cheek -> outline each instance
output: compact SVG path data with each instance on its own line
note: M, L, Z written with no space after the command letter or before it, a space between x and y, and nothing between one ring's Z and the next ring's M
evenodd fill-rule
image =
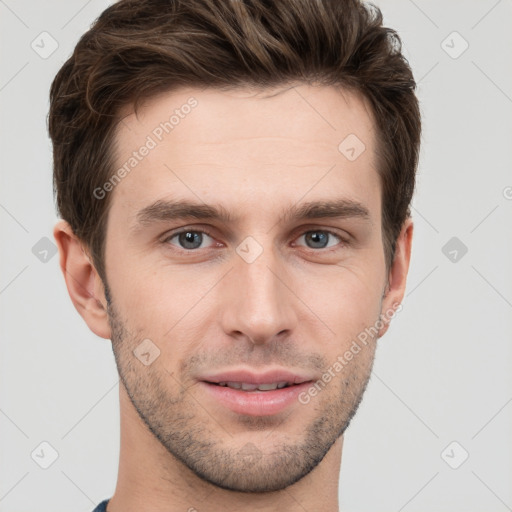
M307 326L307 317L311 318L311 311L320 318L329 328L322 331L328 334L324 345L328 351L338 351L355 339L357 335L376 322L380 313L381 301L381 291L380 280L382 276L377 275L374 269L351 266L345 266L323 274L316 272L314 276L304 277L299 294L304 300L309 309L304 310L302 319ZM315 318L315 324L319 323Z
M194 269L192 265L184 265L182 269L171 265L145 269L140 268L128 279L124 278L118 274L116 299L133 329L145 332L147 336L162 340L173 336L179 329L193 321L209 293L223 273L217 273L212 270Z
M200 324L215 317L215 310L229 307L229 302L236 299L236 294L222 293L222 289L231 290L234 285L228 281L233 278L225 272L230 265L213 264L209 265L202 264L172 265L133 253L108 269L109 280L115 300L133 330L143 332L149 337L154 336L156 340L172 337L186 326L193 331L202 328ZM384 274L384 261L373 246L346 258L337 265L324 265L311 263L288 267L282 277L293 292L289 297L289 307L295 308L300 322L294 327L306 332L314 328L318 338L322 320L332 331L323 329L336 346L341 341L356 334L375 321L380 312L381 286Z

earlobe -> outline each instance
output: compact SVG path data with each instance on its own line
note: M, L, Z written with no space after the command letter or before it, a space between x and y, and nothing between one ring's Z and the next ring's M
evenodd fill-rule
M97 335L108 340L111 336L103 284L93 264L82 243L73 232L67 221L61 220L55 225L53 233L58 247L60 258L60 266L63 273L69 295L75 307L92 331Z
M413 223L411 218L407 218L397 239L394 259L388 276L388 280L384 296L382 302L381 319L384 325L379 331L379 338L385 334L389 327L389 325L397 310L401 310L401 305L405 292L407 277L409 268L412 244L413 228Z

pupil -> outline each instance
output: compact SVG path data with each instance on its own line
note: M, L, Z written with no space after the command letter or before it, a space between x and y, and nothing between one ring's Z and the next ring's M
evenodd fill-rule
M199 235L199 233L193 232L183 232L185 233L181 233L180 238L181 238L180 243L187 248L198 248L194 245L194 241L198 247L201 242ZM189 246L189 244L192 244L192 247ZM198 240L199 241L199 245L197 245ZM195 241L193 240L196 239Z
M307 235L312 240L314 244L319 243L320 243L322 247L325 247L327 240L327 233L317 232L311 232Z

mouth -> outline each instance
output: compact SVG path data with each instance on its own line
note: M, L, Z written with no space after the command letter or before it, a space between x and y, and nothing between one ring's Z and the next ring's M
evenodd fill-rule
M226 372L214 376L204 377L200 381L205 393L213 399L215 403L238 414L253 416L266 416L278 414L296 403L300 404L298 398L299 394L307 389L315 381L311 376L285 371L277 370L263 374L256 374L244 371L232 372Z
M280 382L268 383L256 384L241 382L208 382L211 384L249 392L260 391L272 391L277 389L281 389L289 387L296 385L296 384L289 382Z

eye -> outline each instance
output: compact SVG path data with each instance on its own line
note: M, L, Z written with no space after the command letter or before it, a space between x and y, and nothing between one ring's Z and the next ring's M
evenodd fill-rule
M207 248L206 244L210 239L210 247L214 240L212 236L203 230L186 229L173 233L163 239L161 243L174 245L179 249L186 251L193 251ZM326 230L311 230L302 234L297 240L304 238L307 247L311 249L329 249L337 245L341 242L342 244L348 244L347 240L332 231Z
M205 237L211 240L214 240L209 234L203 231L194 230L188 229L173 234L163 240L163 243L170 243L173 245L178 245L178 248L186 250L193 250L201 248L202 243L205 239ZM176 238L177 240L177 244L173 243L172 240Z
M340 242L345 242L345 240L338 235L330 231L326 230L312 230L304 233L299 239L303 237L305 238L306 242L311 244L310 248L317 249L323 249L332 247L338 245L335 243L328 246L329 239L335 238Z

